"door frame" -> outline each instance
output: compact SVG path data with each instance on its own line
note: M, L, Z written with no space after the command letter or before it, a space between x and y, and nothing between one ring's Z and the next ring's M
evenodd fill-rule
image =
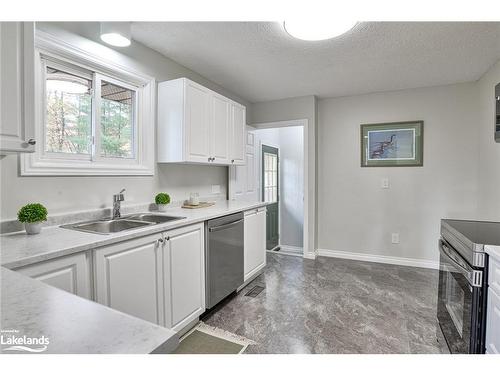
M311 200L311 196L310 192L314 193L316 186L314 179L309 179L309 123L308 119L297 119L291 120L251 124L251 126L257 130L262 129L276 128L298 126L303 126L304 166L304 191L303 214L303 258L315 259L316 255L316 252L314 248L314 222L309 223L309 212L312 208L312 217L314 218L316 214L315 204ZM315 150L313 147L313 161L315 167ZM309 236L311 232L313 236ZM311 239L313 240L311 245Z
M264 201L264 195L262 187L263 187L263 180L262 182L263 174L263 169L262 171L263 163L263 146L267 146L278 149L278 177L278 187L277 191L278 201L278 232L278 245L273 249L267 250L267 241L266 244L266 251L272 251L276 248L280 248L282 246L281 243L282 224L281 215L281 192L280 173L281 169L280 164L280 146L270 142L263 143L260 139L259 142L259 148L258 146L259 158L255 161L258 161L258 193L260 201ZM266 233L266 242L267 240L267 231Z

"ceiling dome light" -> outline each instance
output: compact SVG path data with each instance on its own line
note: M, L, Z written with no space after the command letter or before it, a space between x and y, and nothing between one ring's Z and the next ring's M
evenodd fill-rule
M357 23L348 20L310 21L301 20L299 21L285 21L283 24L285 31L293 37L299 39L309 41L319 41L334 38L345 33L354 27Z
M100 36L103 41L108 44L119 47L125 47L131 45L131 28L129 22L101 22L100 27Z

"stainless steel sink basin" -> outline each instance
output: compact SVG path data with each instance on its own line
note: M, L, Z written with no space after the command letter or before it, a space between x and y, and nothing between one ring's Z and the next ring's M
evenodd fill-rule
M150 225L156 224L151 222L128 220L124 219L120 219L118 220L103 220L80 223L73 224L67 225L63 225L62 227L81 231L104 234L113 233L119 232L127 230L134 229Z
M146 213L142 213L144 214L135 214L126 216L126 219L133 220L137 220L141 221L152 222L156 224L163 223L183 219L186 217L169 216L165 215L152 214Z
M86 232L101 234L107 234L125 231L134 229L146 226L155 225L176 220L184 219L186 217L181 217L144 213L139 214L135 214L120 218L105 220L96 220L64 225L60 226L63 228Z

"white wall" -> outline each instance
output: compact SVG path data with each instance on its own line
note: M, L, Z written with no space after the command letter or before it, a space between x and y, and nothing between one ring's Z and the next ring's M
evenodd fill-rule
M318 248L331 250L420 259L434 261L438 259L437 243L441 218L476 218L478 187L478 159L477 100L475 83L371 94L367 95L319 100L318 107ZM411 120L424 120L424 167L360 168L360 124ZM391 244L391 232L400 232L400 245ZM379 187L383 177L389 177L390 189L384 190Z
M211 185L221 185L221 194L216 197L226 198L227 167L203 166L157 165L154 176L145 176L122 177L118 176L90 177L20 177L18 173L18 156L10 155L0 159L1 179L1 220L14 219L19 208L26 203L34 201L44 203L48 208L50 214L111 206L112 195L123 188L127 189L125 196L126 204L151 202L156 192L165 191L171 194L174 201L187 198L190 192L199 192L201 196L211 196ZM53 34L85 50L96 51L107 58L152 76L158 81L168 80L180 77L188 77L245 105L249 104L195 73L154 51L136 42L129 47L118 50L105 47L79 35L88 32L87 38L97 31L98 24L76 23L64 24L65 29L54 23L41 23L36 26L42 30Z
M479 217L484 220L500 221L500 143L494 142L495 101L494 96L494 88L500 81L500 60L478 81L479 115L479 163L478 167L479 173L479 200L478 205Z
M260 145L263 144L274 146L279 148L280 162L280 219L280 244L284 246L303 247L304 206L303 202L304 190L304 166L303 139L303 127L291 127L264 129L256 130L255 133L259 148L259 156L257 159L260 167L262 162ZM262 186L260 171L258 187ZM261 190L259 195L262 196Z

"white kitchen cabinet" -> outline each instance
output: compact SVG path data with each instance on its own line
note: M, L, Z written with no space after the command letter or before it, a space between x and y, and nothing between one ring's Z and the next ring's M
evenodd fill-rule
M486 338L486 349L489 354L500 354L500 296L491 288L489 288L488 295L487 319Z
M197 163L223 165L244 164L244 138L246 118L246 111L245 107L205 87L185 78L158 83L158 163Z
M35 152L34 91L34 22L0 22L0 29L0 154L24 152Z
M213 163L229 164L231 160L230 157L230 142L232 126L231 125L231 112L232 104L230 100L214 92L211 98L212 102L211 126L210 149L210 155L214 158Z
M173 230L166 233L163 249L163 286L165 305L165 326L176 331L180 331L200 316L205 310L205 276L204 253L204 224L197 224Z
M230 157L232 165L243 165L245 164L246 126L246 111L245 107L237 103L233 102L231 105L231 153Z
M20 273L53 286L84 298L91 299L90 268L89 253L77 253L77 254L66 256L19 268L14 270Z
M94 253L94 270L96 301L112 308L157 324L162 324L163 306L161 287L162 272L161 267L161 257L163 236L159 233L96 249Z
M257 275L266 266L266 210L265 206L260 208L245 212L244 217L244 282L246 283Z
M500 354L500 259L490 255L489 260L488 292L487 311L486 340L485 346L488 354Z

